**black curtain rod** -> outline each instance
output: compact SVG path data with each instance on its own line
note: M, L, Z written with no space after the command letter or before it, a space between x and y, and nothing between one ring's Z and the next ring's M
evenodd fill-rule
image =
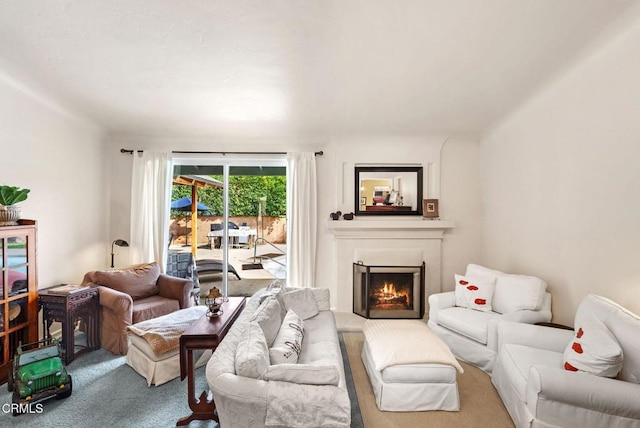
M225 151L227 152L219 151L172 151L173 154L219 154L226 155L231 154L236 155L234 154L263 155L286 155L288 152L243 152ZM121 148L120 152L122 153L133 154L134 150ZM317 156L321 156L324 154L323 151L316 151L315 154Z

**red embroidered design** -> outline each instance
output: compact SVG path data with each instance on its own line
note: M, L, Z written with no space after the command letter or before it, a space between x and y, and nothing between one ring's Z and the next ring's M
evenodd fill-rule
M475 291L478 290L478 287L474 285L471 285L466 288L471 291Z
M462 280L460 280L459 283L461 285L467 285L468 283L468 281Z
M579 338L581 338L583 336L584 332L582 328L580 327L577 333L576 332L576 337Z
M565 362L564 365L564 369L570 371L577 371L579 370L567 362Z
M583 353L583 350L580 343L576 342L574 342L572 346L572 348L576 353L581 354Z
M478 305L485 305L486 303L486 299L481 299L479 298L474 300L474 303Z

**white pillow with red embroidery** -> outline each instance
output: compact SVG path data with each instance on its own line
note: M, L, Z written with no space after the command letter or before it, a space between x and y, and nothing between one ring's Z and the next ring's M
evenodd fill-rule
M495 278L474 278L455 274L455 294L456 306L464 307L485 312L492 311L492 301L495 288Z
M565 370L572 371L581 371L590 373L599 376L612 378L616 377L622 368L623 356L623 352L615 337L601 321L594 316L585 319L582 325L575 325L576 331L573 339L568 345L563 354L563 365Z

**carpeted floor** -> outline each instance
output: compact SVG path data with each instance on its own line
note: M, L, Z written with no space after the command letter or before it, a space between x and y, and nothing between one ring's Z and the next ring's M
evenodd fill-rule
M53 398L43 402L42 412L26 414L13 417L10 410L11 394L7 392L5 384L0 395L0 427L57 427L80 426L84 428L126 428L130 427L141 428L173 427L179 418L191 414L186 401L187 387L186 382L175 379L158 387L147 387L146 380L125 363L125 356L116 356L107 351L101 349L81 356L70 364L67 368L73 379L73 393L69 398L58 400ZM352 405L352 428L362 428L363 424L343 341L340 337L348 389ZM196 394L208 388L205 376L205 366L196 370ZM189 428L213 428L218 426L212 421L192 421Z
M186 400L186 382L175 379L159 387L147 387L146 381L125 364L123 356L115 356L104 350L99 350L81 356L67 367L73 378L73 393L69 398L60 400L52 399L43 403L42 412L12 416L10 412L11 395L4 384L0 393L0 427L57 427L80 426L84 428L127 427L174 427L177 419L190 413ZM344 357L347 385L352 403L352 428L405 427L514 427L486 374L471 366L463 364L465 374L458 375L461 403L461 412L414 412L402 413L378 411L369 381L360 357L364 336L360 333L342 333L340 339ZM196 371L197 392L207 389L203 366ZM192 428L218 427L213 421L195 421L188 425Z
M489 376L480 370L465 363L461 363L464 369L464 374L458 374L458 382L461 406L461 412L430 411L426 412L382 412L377 409L371 385L360 356L365 336L361 333L343 333L344 341L348 356L350 368L353 377L358 400L365 428L399 428L416 427L447 428L451 427L462 428L466 427L473 428L482 427L490 428L515 427L492 384Z
M147 387L146 381L124 362L125 356L115 356L107 351L101 349L81 356L66 367L73 378L73 393L69 398L58 400L54 398L44 402L41 413L23 414L15 417L4 411L11 402L11 394L7 392L6 384L2 385L0 396L0 427L58 427L79 426L84 428L129 427L175 427L176 420L190 413L186 399L186 383L176 379L158 387ZM203 367L197 370L198 387L196 391L204 391L206 384ZM190 428L215 427L216 423L192 422Z

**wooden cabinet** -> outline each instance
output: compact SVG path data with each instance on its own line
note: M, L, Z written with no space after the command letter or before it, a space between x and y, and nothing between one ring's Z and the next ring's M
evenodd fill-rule
M38 295L36 257L36 222L32 220L20 220L18 226L6 226L0 227L0 384L5 382L12 367L12 360L16 349L19 345L38 341Z

